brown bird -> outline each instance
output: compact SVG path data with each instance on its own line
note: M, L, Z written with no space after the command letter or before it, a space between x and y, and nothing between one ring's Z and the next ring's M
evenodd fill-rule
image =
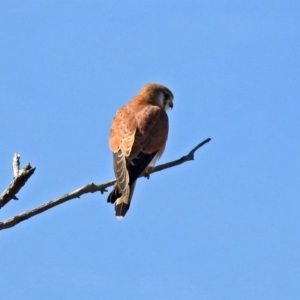
M115 203L115 213L116 217L120 218L124 217L129 208L137 179L145 170L150 164L153 165L157 159L161 156L165 148L168 134L168 117L166 111L169 107L173 109L173 93L166 87L159 84L146 84L135 97L117 111L111 125L109 137L109 146L113 154L113 163L116 182L114 189L109 195L107 201L111 203Z

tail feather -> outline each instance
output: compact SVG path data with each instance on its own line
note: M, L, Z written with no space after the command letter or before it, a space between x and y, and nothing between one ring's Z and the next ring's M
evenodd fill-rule
M121 200L121 203L117 203L116 201L115 206L115 216L120 219L124 217L129 208L129 204L128 204ZM120 197L119 199L121 199Z
M149 154L141 153L135 158L130 161L124 155L120 149L117 153L113 153L114 169L116 177L116 183L112 191L107 198L107 202L115 203L115 216L118 218L123 218L129 209L137 178L138 178L149 164L157 152Z
M116 176L117 186L120 193L124 196L128 196L129 194L129 189L128 185L129 181L129 175L127 169L127 163L125 155L123 154L121 150L120 149L117 153L113 153L114 169L115 174Z
M114 204L118 198L119 198L123 195L119 192L117 185L115 185L113 189L109 195L108 194L107 202Z
M116 200L115 205L115 215L117 218L121 218L125 216L125 215L129 209L131 201L135 187L136 183L136 181L129 186L130 192L129 197L126 197L122 196Z

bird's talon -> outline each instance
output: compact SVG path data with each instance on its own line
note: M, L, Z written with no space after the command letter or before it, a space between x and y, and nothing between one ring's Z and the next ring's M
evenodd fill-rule
M143 173L143 176L148 179L150 179L150 172L152 171L153 167L149 166L147 167L146 168Z

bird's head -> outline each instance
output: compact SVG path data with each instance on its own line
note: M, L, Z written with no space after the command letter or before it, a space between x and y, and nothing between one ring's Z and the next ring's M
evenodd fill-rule
M140 91L140 93L145 94L147 94L152 105L156 105L166 110L169 108L173 109L173 99L174 97L172 93L167 87L163 86L164 85L149 83L151 84L148 84L144 85Z

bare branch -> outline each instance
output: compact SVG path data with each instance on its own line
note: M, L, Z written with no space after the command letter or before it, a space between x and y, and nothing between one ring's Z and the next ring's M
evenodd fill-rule
M31 176L34 172L36 168L30 166L32 165L28 164L20 171L16 172L14 171L15 174L18 174L13 180L6 190L1 194L0 199L0 208L7 204L10 200L15 199L13 200L18 200L17 196L16 195L25 184L26 182Z
M156 172L169 168L179 165L188 161L194 160L194 153L201 147L207 143L212 139L208 138L200 143L187 154L179 159L163 164L162 164L150 169L148 173L149 175Z
M0 230L9 228L14 226L21 222L30 218L45 211L65 202L72 199L78 198L82 195L88 193L101 192L102 194L107 191L106 188L114 185L116 181L112 180L98 185L92 183L88 184L70 193L64 195L54 200L48 202L42 205L30 210L24 212L2 222L0 222ZM207 143L212 139L208 138L199 144L194 148L186 155L177 160L172 161L165 164L159 165L148 170L147 175L172 167L179 165L183 163L194 159L194 153L201 147ZM139 176L141 177L145 175Z

